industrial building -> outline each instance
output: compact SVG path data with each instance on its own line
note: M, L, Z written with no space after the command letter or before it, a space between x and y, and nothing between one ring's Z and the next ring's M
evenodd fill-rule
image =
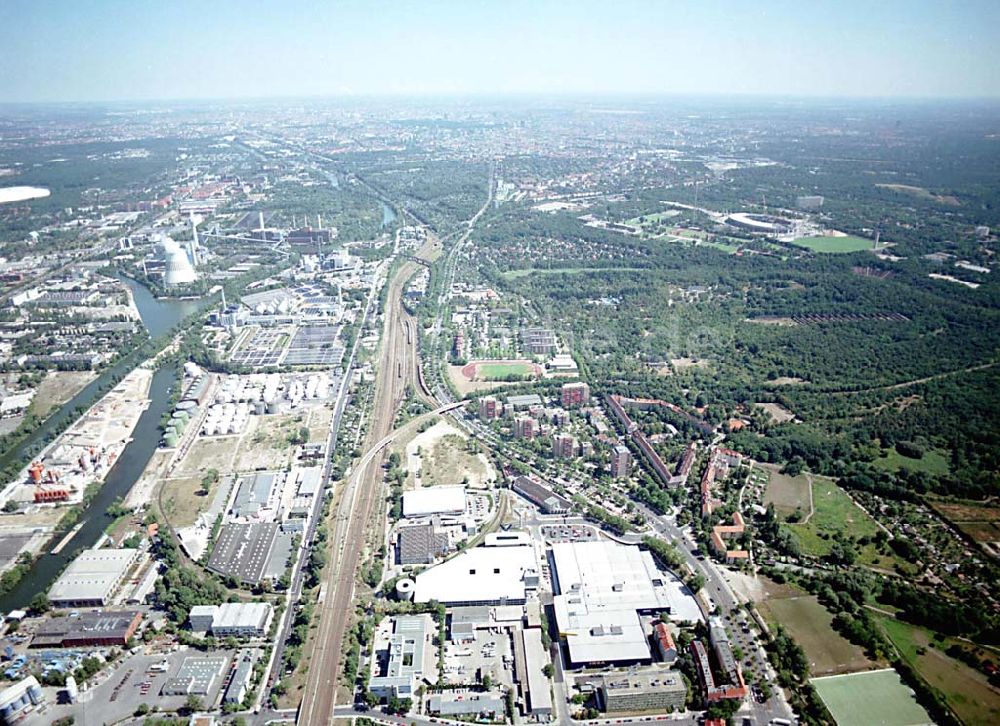
M261 523L229 523L223 527L213 549L207 566L209 570L226 577L234 577L244 584L255 585L266 579L278 579L284 573L292 534L281 530L281 525L274 522Z
M97 549L85 550L71 563L50 588L48 596L53 607L101 607L110 603L116 591L139 558L139 550L131 548L122 549Z
M231 511L233 518L253 519L258 518L267 507L281 475L275 472L254 472L254 473L240 478L236 496Z
M538 507L544 514L565 514L571 509L571 502L564 497L557 494L536 479L521 474L513 480L512 486L513 490L527 499Z
M228 656L207 656L203 657L191 656L184 659L175 675L167 680L161 690L161 695L168 696L183 696L192 695L207 696L221 677L225 668L229 662Z
M435 716L477 716L490 721L494 721L505 713L504 699L496 693L463 693L457 694L445 692L431 696L428 702L428 714Z
M110 612L84 612L75 617L61 617L44 620L38 626L30 643L29 648L69 648L125 646L135 634L142 620L143 614L137 610L127 610Z
M430 634L434 632L433 623L429 615L399 616L391 618L393 632L389 637L384 650L376 650L373 659L373 670L368 689L378 697L383 699L412 697L416 692L424 675L425 657L430 640Z
M199 632L206 632L218 638L232 637L262 637L266 635L273 617L273 607L268 603L226 603L216 606L203 605L193 606L189 614L189 620L192 630Z
M0 693L0 725L9 726L22 720L38 706L44 703L44 695L37 679L33 676L28 676L22 680L3 689Z
M513 546L483 546L472 548L445 562L420 573L416 578L414 600L419 603L435 600L446 605L488 605L523 604L526 600L528 591L537 589L539 582L539 567L534 546L517 545Z
M659 571L650 553L635 546L627 546L608 541L557 543L552 548L555 587L554 608L559 630L565 638L570 662L575 666L602 663L626 664L649 663L652 659L646 630L639 615L667 612L680 619L698 620L700 616L694 599L682 594L682 585L677 579Z
M256 652L248 649L240 652L237 658L236 665L223 697L223 704L237 704L242 703L249 689L253 674L253 668L256 661Z
M675 671L656 671L637 674L606 674L601 677L597 687L598 705L601 710L610 713L652 711L660 712L684 709L687 695L687 687L681 674Z
M403 517L410 518L441 514L461 514L465 512L466 506L466 489L461 486L435 486L404 492L402 498Z
M448 535L444 532L438 532L431 523L401 527L398 531L397 558L399 564L404 565L430 564L439 556L446 554L448 550Z
M518 676L526 706L525 711L535 717L547 718L553 714L553 707L549 680L543 670L549 660L542 642L541 628L528 628L520 631L520 635L524 667L522 673Z

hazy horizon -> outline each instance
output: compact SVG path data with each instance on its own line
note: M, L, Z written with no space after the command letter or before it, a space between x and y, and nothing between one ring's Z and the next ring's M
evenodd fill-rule
M190 0L167 3L97 0L84 6L62 0L46 4L12 0L0 7L0 45L5 72L0 77L0 103L262 100L279 98L440 97L533 95L590 96L707 96L854 99L1000 99L1000 49L992 42L993 28L1000 27L1000 6L979 0L953 3L912 2L800 4L774 0L748 5L718 0L697 5L637 0L609 5L597 2L383 2L268 2L252 7L230 0L203 6Z

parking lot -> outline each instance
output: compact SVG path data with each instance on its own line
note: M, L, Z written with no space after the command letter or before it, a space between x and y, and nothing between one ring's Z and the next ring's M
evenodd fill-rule
M58 703L59 688L45 687L46 707L30 716L24 723L32 726L46 724L71 715L80 724L113 723L129 717L140 704L157 705L163 710L175 710L184 705L187 696L163 696L160 692L166 682L176 674L185 658L202 655L197 651L186 648L166 655L132 655L122 660L109 672L103 672L94 677L91 688L81 688L78 702L74 704ZM202 697L207 707L216 701L225 679L223 674L213 685L207 697Z
M514 672L512 644L508 630L502 628L476 629L474 642L453 644L449 641L446 646L444 662L445 668L445 680L449 683L473 683L477 681L477 675L489 675L494 684L501 683L512 688Z
M569 524L565 525L545 525L541 527L541 531L544 538L550 543L581 542L596 541L598 537L597 530L588 525L580 524Z

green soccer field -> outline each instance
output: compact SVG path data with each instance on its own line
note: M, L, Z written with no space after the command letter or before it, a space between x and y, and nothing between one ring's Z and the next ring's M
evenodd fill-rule
M482 363L477 366L477 377L484 380L501 380L511 375L524 376L533 374L535 368L529 363Z
M793 244L821 253L846 253L872 249L873 241L851 236L820 236L802 238L794 240Z
M827 708L839 726L921 726L934 723L921 705L917 703L910 690L901 680L897 672L891 669L812 679L811 683L816 689Z

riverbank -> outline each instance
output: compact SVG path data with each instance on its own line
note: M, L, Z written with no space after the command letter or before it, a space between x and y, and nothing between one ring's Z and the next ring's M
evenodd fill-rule
M130 440L140 417L149 404L148 396L153 374L148 368L140 367L130 372L113 388L90 407L81 417L41 451L33 463L23 468L19 476L0 492L0 507L12 501L28 512L35 508L72 506L81 502L85 491L95 484L100 485ZM0 516L0 526L5 523Z

